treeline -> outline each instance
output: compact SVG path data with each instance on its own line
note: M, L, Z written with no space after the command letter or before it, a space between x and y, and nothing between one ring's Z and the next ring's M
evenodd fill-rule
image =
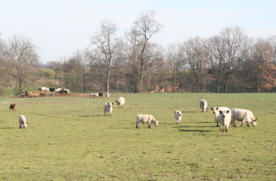
M15 94L21 94L26 86L32 84L47 86L64 87L80 92L101 91L146 92L154 91L207 92L253 92L276 91L276 37L272 36L268 38L250 38L240 27L226 27L218 34L208 38L195 37L180 43L164 48L157 43L152 41L162 27L156 20L153 12L145 12L138 16L130 30L123 36L118 36L116 25L107 21L102 22L100 29L92 36L90 45L84 50L79 50L71 57L61 60L48 62L47 67L54 73L46 75L41 73L37 54L31 42L22 38L15 37L6 41L0 41L0 64L1 87L10 86L13 82L15 89Z

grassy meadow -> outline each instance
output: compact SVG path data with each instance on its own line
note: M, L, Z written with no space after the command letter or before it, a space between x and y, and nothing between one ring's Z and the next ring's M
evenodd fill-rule
M65 97L26 98L0 97L0 180L20 181L43 180L176 180L276 180L276 93L256 94L196 94L186 93L188 94L111 94L111 98ZM222 106L245 108L252 110L258 119L258 127L230 127L229 133L221 133L216 126L210 106ZM136 113L149 113L154 115L159 122L159 126L148 129L146 125L141 125L140 129L135 129ZM120 95L126 97L126 106L121 109L114 105L112 117L103 117L103 104L109 100L113 101ZM18 117L21 113L27 117L30 126L26 129L18 129ZM174 110L184 110L181 125L175 125L173 114ZM199 102L201 98L207 99L209 107L208 113L202 113L199 108ZM12 103L17 103L16 112L9 111L8 107Z

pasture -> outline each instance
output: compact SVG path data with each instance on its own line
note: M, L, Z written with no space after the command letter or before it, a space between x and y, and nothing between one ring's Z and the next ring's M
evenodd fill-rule
M276 93L258 94L194 94L188 93L186 94L111 94L111 98L65 97L24 98L0 97L0 180L90 180L276 180ZM221 133L216 125L210 107L221 105L231 107L245 108L252 110L258 119L258 127L239 127L241 122L237 122L238 128L230 127L228 133ZM159 122L159 126L148 129L146 125L141 125L140 129L135 129L136 113L152 113ZM113 101L121 95L127 99L124 108L113 107L113 113L111 117L103 117L103 104L109 100ZM18 129L18 117L21 113L27 117L30 126L26 129ZM183 118L180 125L175 124L173 114L174 110L184 110ZM207 113L201 113L199 106L199 101L202 97L208 101L209 108ZM10 103L17 103L15 113L8 110Z

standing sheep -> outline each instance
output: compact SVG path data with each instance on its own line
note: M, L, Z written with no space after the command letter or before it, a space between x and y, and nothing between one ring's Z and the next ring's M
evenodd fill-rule
M183 112L177 110L177 111L174 112L174 116L175 118L176 124L180 124L181 119L182 121L182 116Z
M27 128L27 120L25 116L24 115L20 115L19 118L19 128Z
M216 124L217 122L217 126L218 128L220 123L219 120L220 122L219 114L220 116L220 112L218 111L222 110L226 110L230 108L226 107L211 107L211 111L212 109L214 116L214 120Z
M232 114L230 109L226 109L218 111L220 112L219 119L220 125L221 125L220 129L222 132L226 131L224 132L228 132L228 129L230 125L232 117Z
M112 102L108 102L104 104L104 116L107 115L111 116L112 114L112 107L113 103Z
M206 100L202 99L200 101L200 107L202 111L203 112L207 112L208 110L208 104Z
M125 103L125 98L123 97L119 97L118 100L115 100L116 103L121 109Z
M105 95L108 99L110 96L109 92L106 92Z
M242 122L241 124L241 128L246 121L248 127L249 127L249 123L251 123L255 128L257 125L257 119L255 118L253 113L252 112L252 111L244 109L234 108L232 110L232 121L235 127L236 127L235 121L237 120Z
M159 124L159 123L155 118L154 116L149 114L150 115L144 114L137 114L136 117L136 128L139 128L139 124L140 122L144 124L146 123L148 124L148 128L151 128L151 123L153 123L157 128Z

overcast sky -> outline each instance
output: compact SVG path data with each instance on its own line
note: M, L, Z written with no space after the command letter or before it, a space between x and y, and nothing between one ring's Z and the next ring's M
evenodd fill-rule
M57 60L65 56L71 56L77 49L81 50L89 45L91 36L97 31L102 20L107 20L117 24L118 34L122 35L129 30L135 20L141 12L150 10L156 12L156 19L164 26L154 40L164 46L183 41L196 36L205 37L209 37L220 32L225 26L238 26L244 29L249 36L256 37L267 37L271 35L276 35L276 0L0 0L0 33L2 38L6 39L14 35L21 35L29 39L36 45L38 53L42 62Z

